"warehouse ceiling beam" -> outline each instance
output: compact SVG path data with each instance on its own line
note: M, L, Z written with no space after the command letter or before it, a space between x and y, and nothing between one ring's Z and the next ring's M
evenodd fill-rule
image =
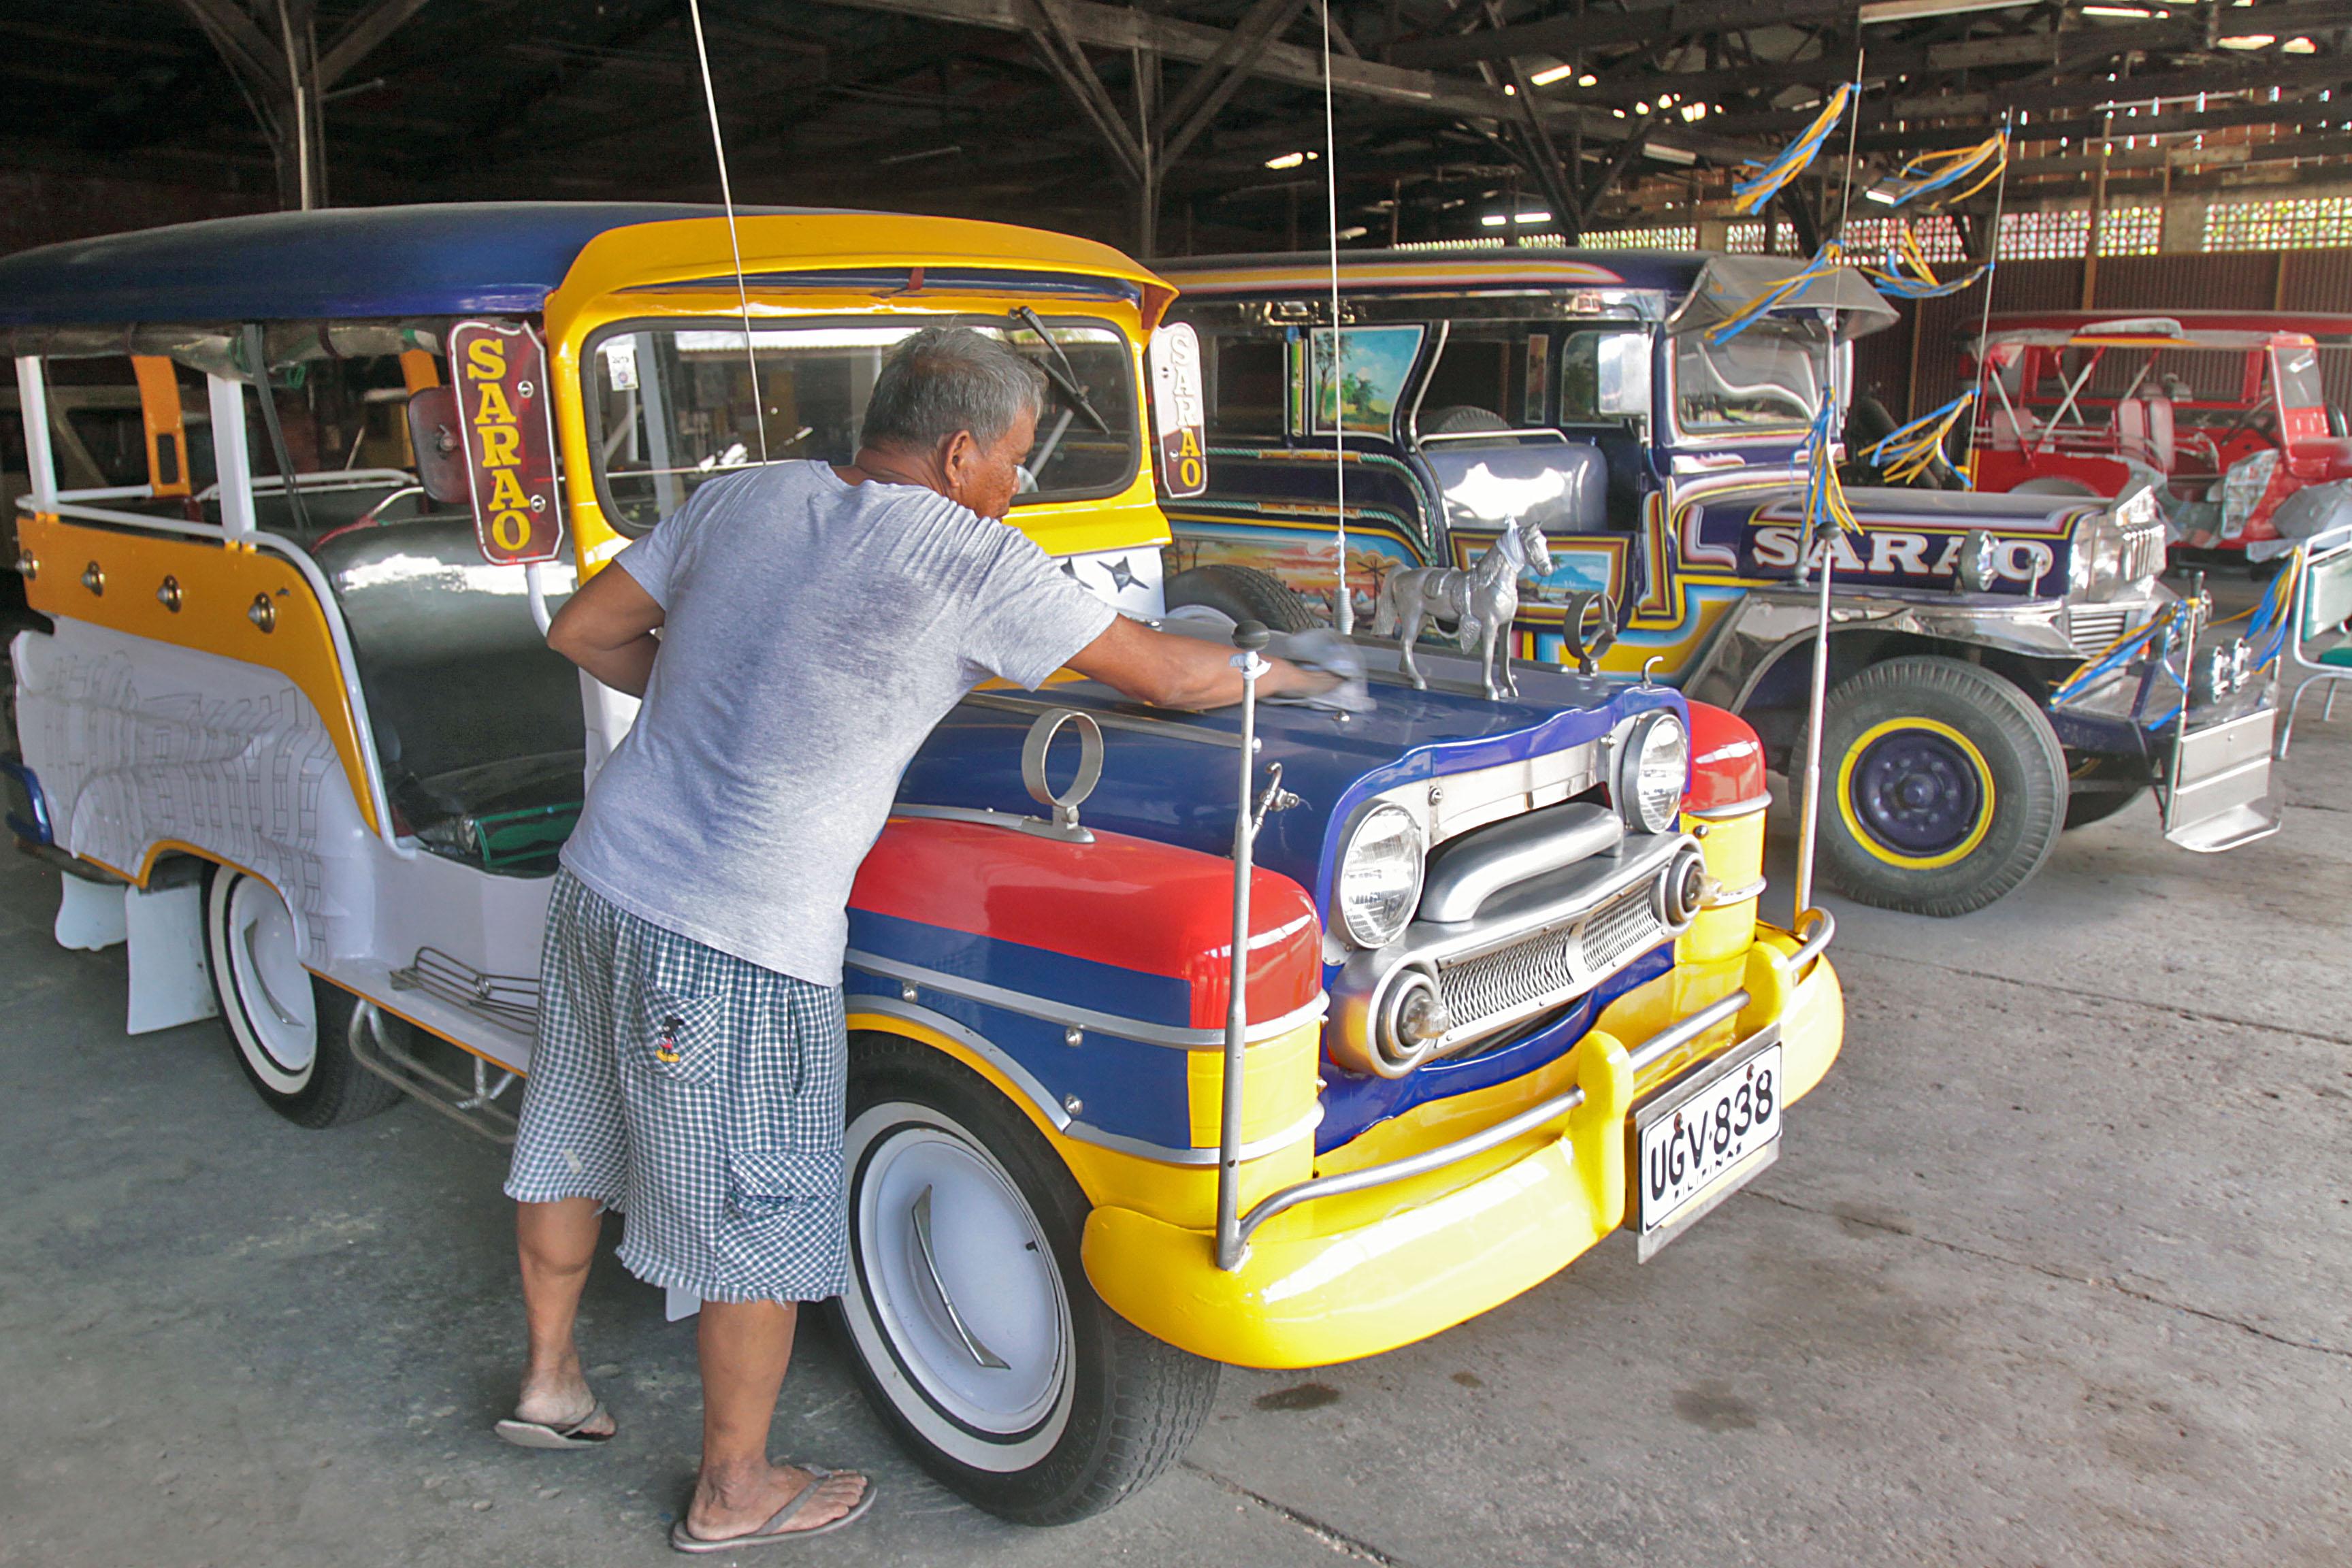
M880 11L999 31L1028 33L1031 7L1048 9L1059 17L1072 37L1086 47L1121 53L1143 52L1182 63L1204 63L1218 55L1230 30L1179 18L1088 0L825 0L826 4L850 9ZM1335 95L1447 117L1507 122L1518 112L1511 96L1482 81L1345 56L1335 41L1330 83ZM1321 56L1317 49L1271 40L1242 60L1252 78L1320 91L1324 81ZM1614 138L1620 132L1605 112L1547 101L1542 111L1555 127L1580 122L1587 134ZM1755 150L1716 137L1677 132L1675 141L1701 157L1734 162L1755 155Z

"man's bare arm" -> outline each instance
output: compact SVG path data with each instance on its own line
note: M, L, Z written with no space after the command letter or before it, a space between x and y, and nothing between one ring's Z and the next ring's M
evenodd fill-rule
M1157 631L1121 615L1105 631L1069 661L1070 668L1131 698L1159 707L1200 710L1238 703L1244 691L1240 673L1230 664L1235 650L1221 644ZM1258 688L1261 696L1307 695L1328 690L1339 684L1335 677L1307 671L1285 660L1273 659Z
M642 698L660 644L652 632L665 622L663 608L624 568L607 567L580 587L553 616L547 640L550 646L609 687Z

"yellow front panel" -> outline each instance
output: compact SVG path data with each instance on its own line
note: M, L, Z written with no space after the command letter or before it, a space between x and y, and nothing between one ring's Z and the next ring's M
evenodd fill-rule
M37 566L26 586L30 607L55 617L72 619L277 670L294 682L315 707L332 739L361 813L371 829L380 831L356 721L325 610L299 568L279 554L205 540L85 526L44 514L19 519L20 548ZM264 633L248 614L258 597L274 611L274 628ZM177 588L178 610L169 609L161 595L168 577ZM92 565L102 577L103 592L92 593L82 580Z
M1700 842L1709 876L1723 889L1742 889L1757 886L1762 879L1766 814L1760 809L1740 816L1706 820L1685 816L1682 820L1683 831L1703 833ZM1677 961L1706 962L1732 957L1746 951L1754 939L1758 899L1753 896L1703 910L1677 943Z

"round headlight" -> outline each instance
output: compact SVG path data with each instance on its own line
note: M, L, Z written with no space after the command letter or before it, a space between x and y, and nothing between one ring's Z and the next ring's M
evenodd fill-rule
M1348 938L1361 947L1378 949L1395 940L1411 921L1422 891L1424 860L1421 832L1412 816L1399 805L1382 803L1357 822L1339 860L1333 901Z
M1618 810L1631 831L1662 833L1673 829L1679 821L1681 803L1687 788L1690 756L1688 733L1680 719L1671 711L1658 711L1634 721L1617 767L1613 794Z

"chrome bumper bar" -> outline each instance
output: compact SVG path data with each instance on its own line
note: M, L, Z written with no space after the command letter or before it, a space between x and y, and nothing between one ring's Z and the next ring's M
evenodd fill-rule
M1220 1267L1233 1272L1245 1263L1250 1239L1263 1224L1302 1204L1412 1179L1486 1152L1580 1107L1586 1097L1579 1087L1545 1100L1476 1133L1403 1158L1328 1176L1312 1178L1268 1194L1244 1215L1231 1221L1221 1212L1217 1251ZM1628 1053L1629 1067L1637 1076L1712 1028L1738 1016L1753 998L1741 987L1658 1032ZM1825 910L1815 908L1801 920L1799 930L1811 931L1784 963L1795 980L1829 947L1835 934L1834 918ZM1223 1150L1221 1165L1238 1166L1237 1151ZM1228 1222L1234 1226L1230 1238L1224 1232Z

